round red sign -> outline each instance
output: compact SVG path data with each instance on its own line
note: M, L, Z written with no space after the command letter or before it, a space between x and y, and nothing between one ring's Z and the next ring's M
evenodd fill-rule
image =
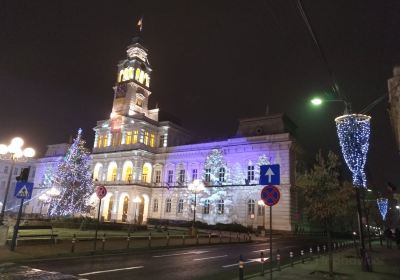
M96 195L97 195L99 199L101 199L105 197L107 193L107 189L103 186L98 186L96 189Z
M271 186L266 186L262 189L261 194L261 198L267 206L272 206L278 203L280 198L280 192L278 188L274 186L270 185Z

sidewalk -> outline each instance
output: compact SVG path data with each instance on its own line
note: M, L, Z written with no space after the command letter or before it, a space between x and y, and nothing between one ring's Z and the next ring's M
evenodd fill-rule
M354 248L348 248L340 252L334 253L333 259L334 261L333 268L335 275L335 279L346 279L377 280L396 280L400 279L400 250L383 248L376 245L370 253L372 257L373 272L362 272L361 269L360 260L355 257L355 252ZM281 271L273 271L273 279L285 280L300 279L314 280L315 279L330 279L328 276L328 256L324 256L302 264L296 264L292 267L283 267ZM259 280L264 279L269 279L269 271L266 270L264 277L253 275L255 277L247 276L245 279Z

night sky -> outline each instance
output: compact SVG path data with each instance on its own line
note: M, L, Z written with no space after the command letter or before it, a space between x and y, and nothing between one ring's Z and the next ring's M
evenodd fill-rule
M234 135L238 118L263 115L268 104L271 113L285 112L298 126L298 140L311 156L319 149L339 151L337 136L333 119L342 113L343 105L332 103L317 109L309 106L309 98L316 93L327 91L331 86L330 77L293 0L223 1L49 1L4 1L0 2L0 93L1 99L0 122L0 142L8 142L13 136L20 135L26 139L26 144L44 153L46 145L64 142L81 127L88 142L92 146L94 135L92 129L98 120L107 119L111 111L113 95L112 87L116 80L118 61L126 57L126 48L135 32L135 25L140 16L145 15L143 36L153 70L151 86L150 108L158 104L161 109L172 113L180 118L183 125L199 139L219 138ZM393 65L400 63L400 1L348 1L329 1L303 0L304 7L338 82L341 92L352 101L353 109L357 112L387 91L387 79L391 77ZM387 99L372 110L372 132L368 166L371 182L381 186L388 181L400 185L399 171L400 162L386 109Z

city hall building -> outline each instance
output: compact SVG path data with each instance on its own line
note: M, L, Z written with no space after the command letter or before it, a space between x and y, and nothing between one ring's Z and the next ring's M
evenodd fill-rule
M196 179L202 180L206 188L196 195L196 220L211 224L220 223L237 223L247 226L257 227L269 222L263 206L258 205L261 190L265 186L259 185L259 166L265 164L280 164L281 176L281 183L278 187L281 193L280 203L273 208L273 227L278 230L293 230L296 210L296 202L290 188L294 185L296 156L299 150L293 136L296 126L284 115L278 114L240 120L236 135L222 141L199 143L192 142L189 132L175 122L163 118L160 108L148 109L152 70L148 58L148 52L142 43L140 37L135 37L127 50L127 58L119 62L112 109L109 119L98 121L94 129L95 138L92 156L93 179L96 185L104 185L108 192L101 205L101 216L104 221L131 222L145 223L150 219L160 219L192 221L195 195L188 189L188 185Z

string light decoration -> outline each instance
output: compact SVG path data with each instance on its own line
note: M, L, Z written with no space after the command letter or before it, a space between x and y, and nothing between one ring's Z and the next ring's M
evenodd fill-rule
M378 198L377 201L377 205L383 220L385 221L388 209L388 199L386 198Z
M335 119L337 130L337 132L343 156L347 165L352 173L353 185L356 187L362 187L366 188L366 176L364 171L364 167L366 163L366 159L369 146L370 126L370 116L359 114L351 114L338 117Z
M60 162L53 176L54 185L60 190L59 195L52 199L48 211L50 216L72 216L76 214L83 214L88 213L91 209L89 202L90 197L94 192L94 187L91 176L89 160L90 160L90 156L89 152L85 147L85 142L81 137L82 129L79 129L77 136L65 156Z

